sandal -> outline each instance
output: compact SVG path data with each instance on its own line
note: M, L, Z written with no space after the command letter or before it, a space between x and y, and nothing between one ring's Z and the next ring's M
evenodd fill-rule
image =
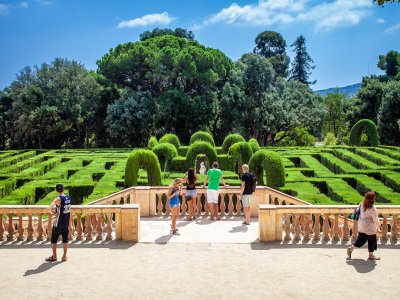
M250 225L250 223L246 223L244 220L242 223L244 225Z
M63 256L62 261L62 262L66 262L67 261L67 257L64 258Z
M179 230L175 230L175 232L174 230L172 234L175 235L179 235L181 234L177 231Z
M376 256L374 256L370 257L372 256L368 257L368 260L380 260L380 257Z
M353 250L352 251L351 247L348 247L347 250L347 255L349 259L351 259L351 255Z
M220 219L219 215L217 218L216 216L216 220L220 220Z
M53 255L49 257L44 260L48 262L54 262L58 260L54 258Z
M192 221L192 218L187 217L185 220L186 221Z

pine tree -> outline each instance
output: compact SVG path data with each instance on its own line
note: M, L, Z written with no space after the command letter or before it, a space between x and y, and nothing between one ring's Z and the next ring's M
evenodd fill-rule
M312 70L315 68L314 61L308 53L306 47L306 40L304 36L300 35L290 47L292 47L295 53L295 56L291 64L291 67L289 80L295 80L303 83L308 85L317 83L316 81L310 82L308 80Z

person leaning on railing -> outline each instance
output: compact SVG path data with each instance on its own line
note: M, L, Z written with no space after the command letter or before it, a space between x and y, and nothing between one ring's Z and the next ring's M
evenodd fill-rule
M360 248L368 241L369 260L377 260L381 259L373 254L377 249L377 231L380 226L377 209L373 206L376 199L376 194L373 192L366 192L364 199L360 204L360 213L358 223L358 236L356 242L347 249L347 254L349 259L351 259L351 254L355 247Z

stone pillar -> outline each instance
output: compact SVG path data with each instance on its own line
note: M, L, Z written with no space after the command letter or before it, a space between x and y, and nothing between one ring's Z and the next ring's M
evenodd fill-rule
M154 205L150 205L150 201L156 201L152 198L151 200L150 194L150 187L148 186L141 186L135 188L136 192L135 197L135 202L130 201L132 202L130 203L135 203L140 205L141 216L150 216L155 215L155 202ZM150 208L151 206L153 210L154 208L154 212L152 215L151 213Z
M140 237L140 207L135 206L131 205L126 205L122 207L121 208L121 218L122 236L122 240L125 241L129 241L138 242Z
M279 242L282 238L282 226L281 221L282 215L277 213L276 207L271 205L260 205L259 210L259 238L260 242L265 242L278 240Z

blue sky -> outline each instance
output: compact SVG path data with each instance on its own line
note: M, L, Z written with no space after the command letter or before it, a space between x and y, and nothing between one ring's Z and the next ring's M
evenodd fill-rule
M220 49L232 59L237 60L243 54L252 51L256 35L265 30L273 30L281 33L289 46L301 33L306 37L308 50L316 65L311 79L317 79L317 84L312 88L317 89L353 84L361 81L362 75L382 73L376 66L378 55L393 49L400 52L400 4L386 5L384 9L368 0L241 0L237 1L213 0L130 0L94 0L90 1L76 0L38 0L12 1L0 0L0 90L10 84L17 72L25 66L49 62L56 57L60 57L77 60L90 69L96 69L96 60L118 44L138 40L139 33L154 28L170 28L181 27L193 30L198 41L206 46ZM292 51L288 47L287 52L292 57Z

